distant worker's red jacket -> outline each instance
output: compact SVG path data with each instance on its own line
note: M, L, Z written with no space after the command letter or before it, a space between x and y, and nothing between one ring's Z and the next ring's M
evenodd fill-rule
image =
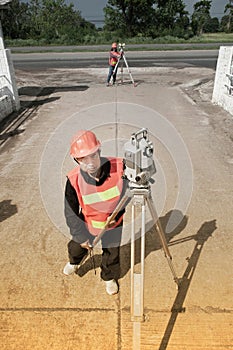
M114 66L117 64L118 60L121 56L121 53L119 52L114 51L110 51L109 54L109 65Z

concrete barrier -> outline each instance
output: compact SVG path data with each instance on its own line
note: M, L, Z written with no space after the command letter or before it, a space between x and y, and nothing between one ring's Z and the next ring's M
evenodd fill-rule
M213 103L220 106L233 115L233 46L220 46L216 70L212 100Z
M11 53L9 49L5 49L4 46L2 30L1 25L1 20L0 23L0 121L9 115L14 111L18 111L20 108L20 104L17 87L16 82L14 69L13 64L11 57Z
M12 101L9 95L2 95L4 96L0 96L0 121L6 117L7 116L11 114L13 110L12 105Z
M0 89L0 122L9 115L15 110L13 101L13 97L11 92L6 85L0 83L1 88ZM0 82L3 81L4 81L5 76L0 76Z

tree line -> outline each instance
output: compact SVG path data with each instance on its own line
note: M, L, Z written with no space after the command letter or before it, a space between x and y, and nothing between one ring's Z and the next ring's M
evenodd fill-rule
M104 24L103 28L96 28L96 26L83 18L80 11L74 8L74 4L66 4L64 0L29 0L25 2L18 0L12 0L9 6L9 9L4 11L4 15L2 21L3 32L6 39L31 40L40 44L96 44L112 40L114 38L150 38L154 39L160 37L169 36L188 39L194 36L198 36L204 33L225 32L229 33L233 32L233 0L230 0L225 7L224 14L220 22L217 17L212 18L210 14L212 0L205 0L197 1L193 6L193 13L189 14L185 9L185 4L183 0L109 0L104 10Z

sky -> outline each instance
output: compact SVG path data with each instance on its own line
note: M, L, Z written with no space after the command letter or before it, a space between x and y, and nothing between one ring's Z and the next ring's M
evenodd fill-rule
M108 1L109 0L66 0L67 3L73 3L77 9L81 11L81 15L87 20L94 23L97 27L101 25L101 21L104 19L103 9L106 5ZM216 17L221 18L224 14L225 5L230 1L227 0L212 0L212 4L210 12L211 16L212 17ZM193 11L193 5L200 0L183 0L183 1L186 5L186 9L191 15Z

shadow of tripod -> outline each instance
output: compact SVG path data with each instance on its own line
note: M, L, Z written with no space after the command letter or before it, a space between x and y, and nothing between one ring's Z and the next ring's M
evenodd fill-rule
M179 287L177 295L172 307L171 312L171 316L168 323L162 340L160 346L158 350L166 350L177 318L179 313L185 312L185 308L183 306L184 301L186 296L194 274L198 261L205 243L212 234L217 228L216 224L216 220L212 220L204 223L200 228L197 233L198 234L185 238L187 239L173 241L172 244L177 244L185 242L194 239L196 242L193 252L190 258L188 258L188 265L181 279L181 283Z
M180 211L176 209L173 209L165 214L165 215L159 218L162 227L166 235L166 239L169 247L173 244L170 242L175 236L179 234L184 230L186 226L188 221L188 217L186 216ZM159 250L162 248L160 241L155 233L154 221L150 221L147 225L146 230L146 242L145 257L147 257L151 252ZM122 278L127 274L130 269L131 241L121 247L121 271L120 278ZM141 237L138 235L139 231L136 236L140 237L135 240L135 264L140 263ZM175 220L174 225L174 229L170 232L166 234L166 227L172 216ZM179 224L176 223L179 222Z

